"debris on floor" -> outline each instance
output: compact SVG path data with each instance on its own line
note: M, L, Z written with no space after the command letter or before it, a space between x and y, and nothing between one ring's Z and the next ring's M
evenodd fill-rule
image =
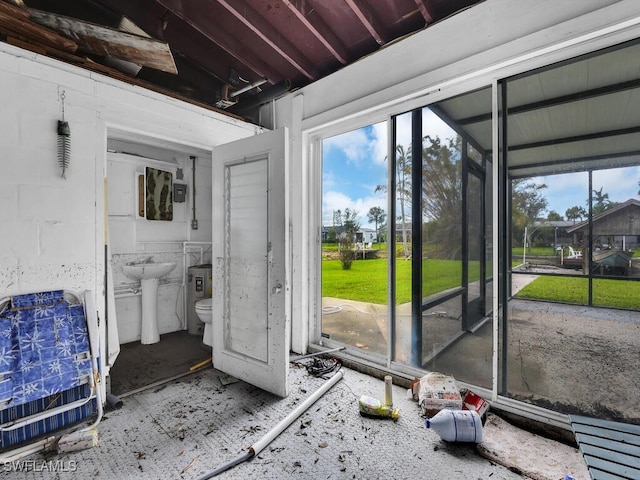
M484 420L484 415L488 412L489 408L489 402L472 391L468 389L461 389L462 401L462 410L472 410L477 412L480 417Z
M222 386L224 386L236 383L240 380L232 376L227 374L219 375L219 379Z
M71 452L91 448L98 445L98 431L96 427L91 427L91 428L75 431L61 436L56 445L57 453Z
M343 367L330 388L324 379L309 375L305 368L290 368L291 395L282 399L242 381L221 388L219 379L226 375L214 367L168 383L162 390L150 388L128 396L122 408L110 412L108 420L100 424L100 447L62 454L51 463L59 480L86 478L156 480L160 478L176 478L192 480L208 477L218 467L227 466L236 459L242 459L242 463L219 474L220 480L243 478L334 478L338 479L383 478L387 479L424 478L427 468L429 478L460 478L498 480L522 480L521 476L504 466L479 455L472 444L443 442L436 433L425 429L418 404L403 395L404 387L393 385L393 406L403 412L396 422L368 419L355 413L359 394L371 394L383 401L384 383L381 379ZM43 471L31 468L32 462L47 461L51 458L42 453L32 456L19 466L21 480L40 480ZM293 411L300 415L293 420Z
M388 374L384 379L384 403L373 396L363 395L358 400L360 414L363 416L375 418L390 418L395 421L399 419L400 410L393 407L392 382L392 377Z
M483 439L483 431L481 418L475 410L456 410L442 409L434 416L425 420L425 424L426 428L432 429L444 440L448 442L454 442L481 443Z
M190 372L207 367L212 366L212 361L211 357L208 358L196 364L191 366L189 369Z
M359 398L359 410L361 415L364 416L376 418L390 418L396 422L399 417L399 409L392 406L384 404L379 400L370 396L364 395Z
M435 415L442 409L458 410L462 410L462 399L454 378L437 372L430 372L421 378L412 382L411 389L408 393L420 406L424 415L431 417Z
M494 414L488 414L484 429L484 438L482 443L477 446L477 450L480 455L535 480L551 480L564 479L567 475L571 476L576 480L586 480L590 478L586 465L578 449L550 439L545 438L515 427Z

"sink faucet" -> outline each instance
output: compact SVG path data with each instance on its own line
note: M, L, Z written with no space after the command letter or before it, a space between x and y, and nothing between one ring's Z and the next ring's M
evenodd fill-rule
M139 263L153 263L153 256L149 256L147 257Z

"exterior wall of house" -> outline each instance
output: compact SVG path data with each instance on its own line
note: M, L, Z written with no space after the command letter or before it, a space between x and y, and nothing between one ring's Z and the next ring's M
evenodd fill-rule
M106 215L105 210L108 137L155 144L158 151L169 148L184 151L179 161L187 176L191 169L187 157L190 151L205 152L208 169L200 170L202 195L209 191L209 209L201 209L201 216L211 212L211 148L216 145L255 134L258 128L235 119L136 87L5 44L0 42L0 155L3 171L0 177L0 220L2 227L0 238L0 296L57 289L94 291L100 318L104 319L105 235ZM120 253L144 256L148 246L135 240L211 241L211 219L202 221L200 230L193 232L189 229L188 213L183 212L183 222L149 225L132 219L111 235L112 244ZM124 202L119 205L110 205L111 213L131 214L135 205L126 204L126 199L133 200L133 164L120 163L112 169L114 183L109 195ZM70 127L70 164L63 179L57 156L57 121L63 119ZM137 312L121 310L122 322L134 321Z
M309 338L317 340L319 329L313 326L313 320L319 318L316 296L319 276L315 250L320 230L321 167L315 155L319 151L321 138L385 120L389 115L402 112L461 93L490 85L492 81L621 42L640 37L640 4L631 0L574 0L563 2L544 0L534 2L506 0L488 0L360 60L325 78L280 99L266 108L263 117L276 119L273 127L287 126L290 130L291 183L303 200L292 205L293 280L293 313L292 350L304 352Z

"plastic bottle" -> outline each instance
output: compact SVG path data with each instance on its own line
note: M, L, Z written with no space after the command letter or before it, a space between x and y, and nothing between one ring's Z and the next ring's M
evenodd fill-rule
M431 418L425 420L425 426L435 431L444 440L448 442L469 442L482 443L482 425L480 416L474 410L455 410L443 409Z
M394 408L390 405L385 405L374 397L364 395L359 398L359 409L361 415L366 416L390 418L396 421L399 416L399 408Z

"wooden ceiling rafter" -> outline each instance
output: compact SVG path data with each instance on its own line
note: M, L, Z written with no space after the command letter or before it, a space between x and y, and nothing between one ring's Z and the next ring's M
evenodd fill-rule
M390 40L390 36L387 30L379 20L369 6L362 0L346 0L347 4L367 30L379 45L384 45Z
M152 0L157 4L161 6L171 13L171 16L176 18L195 31L205 39L211 42L223 50L263 78L267 78L270 83L276 83L282 76L264 61L256 56L251 54L251 49L246 48L236 39L229 35L220 34L220 30L211 28L207 29L200 25L194 19L198 17L186 15L182 8L182 3L178 2L179 7L177 9L174 2L167 0ZM171 18L166 18L167 26L171 23Z
M236 18L248 29L257 36L291 65L297 70L310 80L314 80L320 77L318 70L298 49L285 38L268 22L256 11L248 5L244 3L242 11L239 10L227 0L217 0L217 2Z
M151 37L167 44L178 68L178 73L150 64L144 55L134 51L120 58L112 51L92 50L51 30L42 30L39 35L23 31L26 15L24 10L17 8L10 14L0 15L0 40L119 78L126 74L159 90L167 90L219 108L223 89L242 91L243 99L229 108L236 109L251 103L254 111L258 108L259 95L269 93L269 98L306 85L374 52L378 48L479 2L484 0L250 0L135 0L24 0L25 7L68 17L118 30L123 17L127 17ZM260 89L242 90L243 86L252 84L265 78L268 85ZM127 71L120 63L136 60L137 72ZM7 10L14 0L0 0ZM135 48L137 44L127 44L125 50Z
M425 20L426 25L428 25L434 22L434 17L435 17L431 12L428 6L425 2L424 0L415 0L415 2L420 12Z
M333 31L320 16L316 14L313 8L309 7L309 3L305 0L282 0L282 2L298 19L325 47L340 63L344 65L348 64L350 56L345 46L337 37Z

